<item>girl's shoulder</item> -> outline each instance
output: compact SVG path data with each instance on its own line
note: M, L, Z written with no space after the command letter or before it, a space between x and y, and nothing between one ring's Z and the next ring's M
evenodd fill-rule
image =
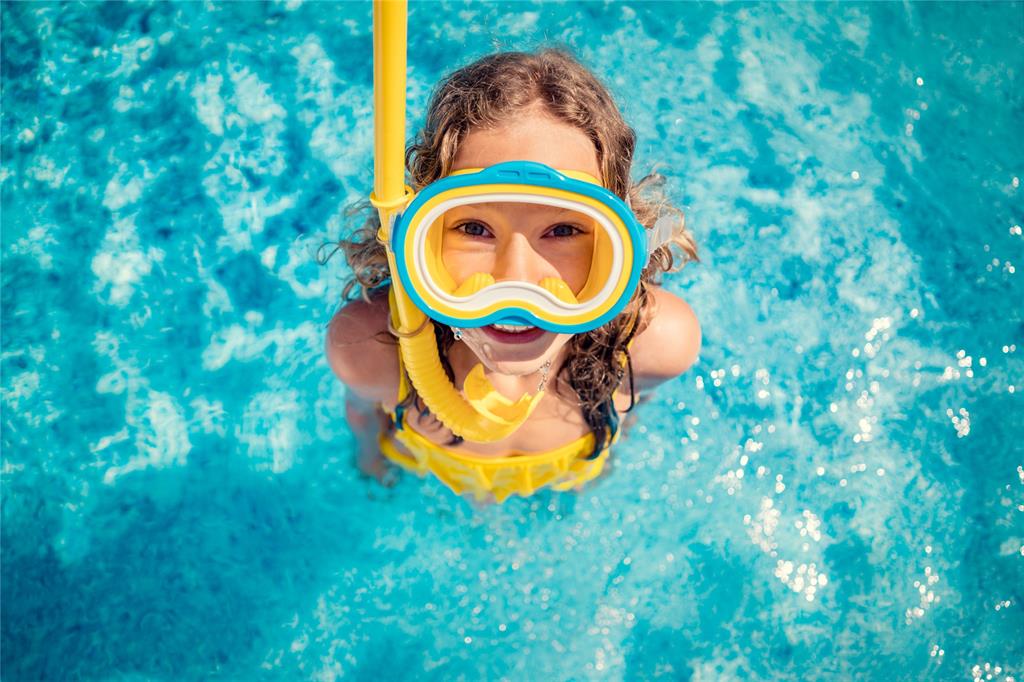
M647 317L646 325L636 336L630 352L636 386L641 390L649 388L681 374L695 363L701 347L701 328L694 311L683 299L657 286L651 288L652 302Z
M361 397L374 402L393 403L399 387L399 366L397 345L388 333L389 311L387 293L375 292L368 300L358 299L348 302L337 311L330 322L326 339L326 353L329 365L339 379Z

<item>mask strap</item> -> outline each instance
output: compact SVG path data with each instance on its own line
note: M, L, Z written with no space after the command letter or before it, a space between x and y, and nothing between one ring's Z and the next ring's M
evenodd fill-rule
M648 246L647 251L647 258L648 262L658 248L670 242L675 231L675 222L669 216L662 214L656 221L653 227L646 233ZM632 212L632 206L628 190L623 201Z
M662 215L656 221L652 229L647 232L648 246L648 262L656 250L671 241L675 231L675 221L670 217L666 215Z

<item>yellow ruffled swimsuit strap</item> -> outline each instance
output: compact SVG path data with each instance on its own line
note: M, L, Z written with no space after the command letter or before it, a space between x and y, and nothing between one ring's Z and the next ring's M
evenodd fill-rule
M523 454L496 458L483 458L451 450L430 441L412 429L407 427L395 432L393 437L382 437L380 442L382 453L393 462L421 476L430 473L457 494L470 494L481 500L492 497L500 503L515 493L526 498L545 486L560 491L580 487L600 474L607 460L608 450L602 451L598 457L588 460L582 457L593 449L593 435L588 434L572 442L548 452ZM409 454L402 452L395 443L401 444Z
M381 451L388 459L404 468L421 476L431 473L457 494L472 494L478 501L492 498L501 503L514 493L526 498L545 486L560 491L578 488L597 477L602 471L607 461L610 445L618 440L618 431L612 435L611 443L595 458L585 459L594 447L594 436L589 433L576 440L547 452L533 453L512 453L505 457L483 458L448 448L433 442L407 425L404 404L412 389L406 380L402 355L398 353L400 379L395 409L391 414L395 429L393 433L380 435L379 442Z

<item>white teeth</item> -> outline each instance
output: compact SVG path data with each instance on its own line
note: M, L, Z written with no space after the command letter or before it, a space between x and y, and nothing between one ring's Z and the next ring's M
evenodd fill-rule
M528 325L493 324L493 327L501 331L512 333L519 333L534 329L535 327Z

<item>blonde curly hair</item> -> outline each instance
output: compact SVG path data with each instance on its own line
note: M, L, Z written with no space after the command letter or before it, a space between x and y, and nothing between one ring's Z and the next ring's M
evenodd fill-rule
M635 183L629 178L637 136L624 120L608 91L589 70L563 50L545 49L535 53L507 52L492 54L454 72L439 83L431 98L424 126L406 152L406 166L415 191L449 174L461 142L471 130L493 128L538 105L549 115L584 132L594 144L606 187L628 203L640 223L649 231L661 217L675 222L672 239L653 252L630 303L616 318L595 330L575 335L569 342L568 359L557 375L556 388L573 390L596 442L591 458L603 451L619 421L612 395L628 375L632 407L635 402L632 367L628 346L633 337L647 325L652 295L650 287L658 282L661 275L698 259L695 242L686 227L682 212L669 204L660 190L665 179L654 172ZM357 292L364 298L388 287L391 278L384 246L375 239L380 221L374 211L350 238L340 241L333 251L342 250L353 274L342 292L347 301ZM455 339L449 326L433 324L443 365L451 378L446 356ZM423 412L424 408L414 390L407 400ZM367 202L354 209L355 214L369 209Z

